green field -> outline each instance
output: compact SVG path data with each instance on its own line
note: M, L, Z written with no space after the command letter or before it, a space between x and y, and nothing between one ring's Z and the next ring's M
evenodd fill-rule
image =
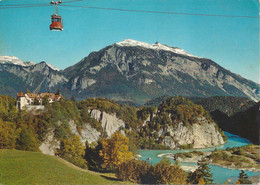
M43 155L45 154L34 152L21 151L13 150L0 150L0 184L117 184L122 182L116 180L113 176L113 174L103 174L81 169L55 156Z

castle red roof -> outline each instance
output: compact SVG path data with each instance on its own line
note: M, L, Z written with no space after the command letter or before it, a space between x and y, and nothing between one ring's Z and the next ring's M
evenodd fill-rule
M21 90L17 95L17 97L25 97L25 95Z
M27 94L29 98L34 98L32 99L38 98L38 94L34 93L27 93Z

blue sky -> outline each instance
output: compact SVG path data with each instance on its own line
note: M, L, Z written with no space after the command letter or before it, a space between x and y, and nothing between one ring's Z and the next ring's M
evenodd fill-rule
M36 8L6 9L0 9L0 55L8 55L15 56L25 61L29 60L36 62L45 61L61 69L68 67L76 63L93 51L97 51L106 46L129 38L153 44L157 41L163 44L181 48L195 55L212 59L220 65L229 70L255 82L259 83L259 19L255 18L214 17L200 16L159 14L115 11L66 7L60 7L59 12L64 21L64 32L49 32L50 16L54 11L54 7L38 7ZM259 16L259 4L258 0L108 0L86 0L82 2L69 3L72 5L80 5L102 7L144 10L166 11L173 12L231 15ZM1 0L0 5L7 5L29 3L44 3L48 4L51 0Z

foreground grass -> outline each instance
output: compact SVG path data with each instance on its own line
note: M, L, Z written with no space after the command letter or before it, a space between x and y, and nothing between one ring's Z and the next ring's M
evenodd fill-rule
M116 184L123 182L118 181L110 174L102 174L80 169L61 159L55 156L51 156L40 153L23 151L11 150L0 150L0 184Z

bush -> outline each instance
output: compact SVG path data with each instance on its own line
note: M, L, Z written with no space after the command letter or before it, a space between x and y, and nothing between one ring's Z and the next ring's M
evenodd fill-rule
M184 144L180 146L180 149L192 149L193 148L193 144Z

